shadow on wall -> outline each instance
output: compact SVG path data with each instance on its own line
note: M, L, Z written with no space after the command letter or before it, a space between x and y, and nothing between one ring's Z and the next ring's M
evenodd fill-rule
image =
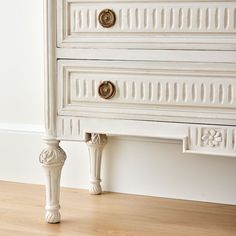
M236 159L225 157L188 154L182 154L182 143L178 141L168 141L140 138L111 137L104 151L102 176L104 189L111 191L165 197L171 198L184 199L236 204L236 191L231 188L234 178Z

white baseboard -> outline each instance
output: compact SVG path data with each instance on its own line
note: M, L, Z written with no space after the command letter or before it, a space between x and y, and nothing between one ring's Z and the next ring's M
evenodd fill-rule
M4 133L23 134L34 134L42 136L44 135L45 130L43 125L20 124L16 123L1 123L0 121L0 133ZM181 142L180 140L164 139L160 139L148 137L143 137L125 136L113 136L112 139L114 139L126 141L130 141L149 142L175 144L180 144Z
M42 125L35 125L27 124L9 123L0 123L0 132L3 133L15 133L31 134L35 134L42 135L44 132L44 126Z

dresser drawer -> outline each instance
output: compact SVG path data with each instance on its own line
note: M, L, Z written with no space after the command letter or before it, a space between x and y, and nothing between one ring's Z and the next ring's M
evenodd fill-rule
M129 119L165 120L178 122L189 121L198 123L207 121L228 124L236 124L236 116L235 112L236 104L236 66L232 63L217 63L151 62L141 62L129 61L125 62L113 61L90 61L68 60L60 60L58 63L58 115L64 115L98 117L107 117ZM108 94L101 94L101 85L108 80L113 86L110 98L105 96Z
M231 50L236 49L235 42L236 44L236 2L233 0L206 0L202 1L178 0L165 1L155 0L150 1L130 0L120 0L116 1L106 0L102 1L92 0L57 0L58 18L57 22L58 26L58 47L91 48L105 47L108 48L158 48L197 49L226 49Z

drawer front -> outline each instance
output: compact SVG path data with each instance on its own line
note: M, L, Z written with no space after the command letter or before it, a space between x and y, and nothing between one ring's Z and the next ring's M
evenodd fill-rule
M90 0L58 0L58 47L88 47L131 48L179 48L232 49L236 49L236 1L214 0L195 1L189 0L178 0L166 1L155 0L151 1L129 0L120 0L116 1L106 0L102 1ZM103 19L108 19L108 25L102 26L101 19L99 22L99 15L104 9L109 9L114 13L114 17L108 13L108 18L105 15Z
M88 61L62 60L58 62L58 111L59 115L66 115L121 118L128 119L139 119L201 122L201 118L205 122L209 120L220 123L235 122L236 118L235 114L236 102L236 68L235 64L211 63L155 62L142 62ZM104 81L110 81L114 86L114 94L105 100L103 95L99 89Z

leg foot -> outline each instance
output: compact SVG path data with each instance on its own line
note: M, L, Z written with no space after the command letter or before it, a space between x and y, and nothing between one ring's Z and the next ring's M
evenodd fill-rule
M46 213L45 218L48 223L59 223L60 221L60 211L59 213L60 207L59 201L60 197L60 183L61 171L65 161L66 157L66 156L65 152L61 149L59 145L59 141L50 139L46 140L47 148L44 149L40 155L39 160L43 167L46 175L46 207L45 205Z
M101 194L102 192L102 188L100 184L101 180L96 180L98 181L92 180L90 180L89 193L95 195Z
M90 194L96 194L94 195L100 194L102 193L102 189L100 183L101 182L100 175L101 166L102 152L104 147L107 142L107 136L103 134L91 134L91 138L87 143L89 151L90 165L90 185L89 190Z
M59 210L47 210L45 216L46 223L47 222L52 224L59 223L61 219L61 216Z

